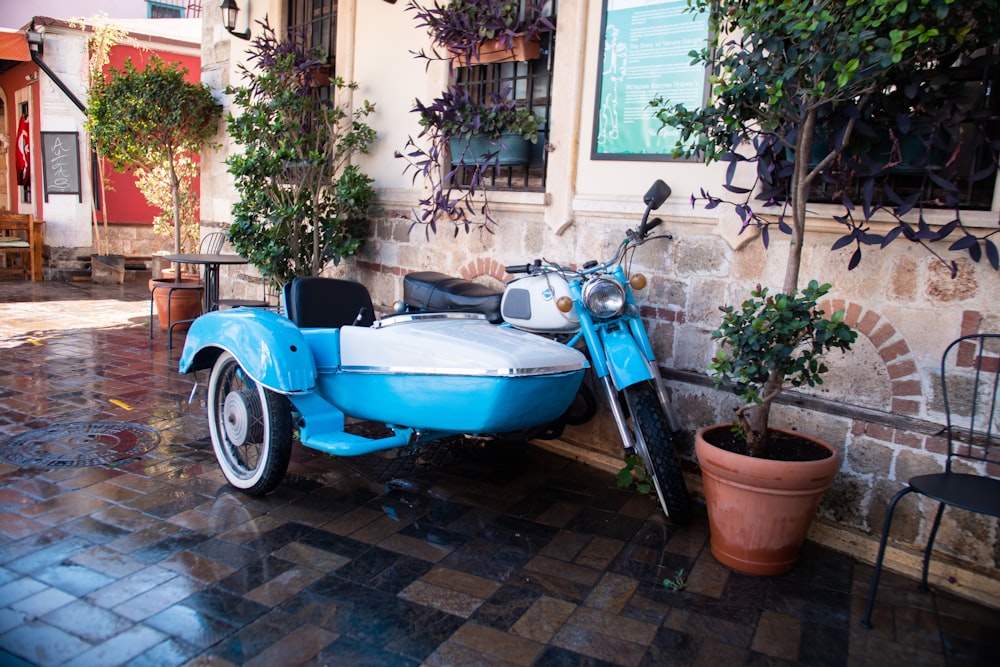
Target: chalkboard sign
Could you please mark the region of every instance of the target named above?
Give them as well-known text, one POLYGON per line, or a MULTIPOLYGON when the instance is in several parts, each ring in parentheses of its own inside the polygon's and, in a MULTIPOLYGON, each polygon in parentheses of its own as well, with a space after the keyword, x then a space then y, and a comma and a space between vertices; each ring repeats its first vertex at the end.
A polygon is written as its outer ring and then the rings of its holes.
POLYGON ((43 163, 44 197, 47 203, 49 195, 56 194, 77 195, 82 203, 78 132, 41 132, 43 163))
POLYGON ((639 160, 669 160, 680 134, 678 130, 662 127, 648 102, 661 95, 672 104, 682 103, 689 109, 701 108, 706 98, 707 69, 692 64, 689 52, 705 47, 709 34, 707 14, 688 13, 686 0, 605 0, 602 29, 602 44, 596 103, 592 159, 639 160))

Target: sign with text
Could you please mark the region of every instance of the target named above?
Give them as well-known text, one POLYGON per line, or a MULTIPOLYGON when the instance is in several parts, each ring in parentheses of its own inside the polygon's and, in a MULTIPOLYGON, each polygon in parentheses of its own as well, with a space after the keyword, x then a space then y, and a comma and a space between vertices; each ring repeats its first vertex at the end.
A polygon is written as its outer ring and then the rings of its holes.
POLYGON ((706 69, 691 64, 690 52, 705 47, 708 36, 708 15, 699 13, 687 13, 687 0, 605 0, 602 44, 595 116, 592 158, 626 160, 669 160, 680 131, 661 126, 648 102, 661 95, 672 104, 683 103, 689 110, 700 107, 705 103, 706 69))
POLYGON ((49 196, 55 194, 77 195, 82 202, 78 132, 41 132, 43 168, 44 196, 46 203, 49 196))

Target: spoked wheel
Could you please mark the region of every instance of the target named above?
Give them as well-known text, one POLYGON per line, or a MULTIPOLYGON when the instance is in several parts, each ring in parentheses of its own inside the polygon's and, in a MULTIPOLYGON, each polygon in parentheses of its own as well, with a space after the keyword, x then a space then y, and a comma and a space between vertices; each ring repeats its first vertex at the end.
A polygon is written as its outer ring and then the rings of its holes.
POLYGON ((208 389, 208 412, 210 432, 214 453, 228 482, 248 495, 259 496, 268 493, 280 483, 287 469, 290 458, 292 443, 291 407, 287 397, 260 386, 247 375, 231 353, 223 352, 212 368, 208 389))
POLYGON ((624 389, 627 407, 631 416, 635 449, 653 482, 661 507, 675 525, 681 526, 689 523, 692 515, 690 500, 669 426, 654 389, 645 382, 624 389))

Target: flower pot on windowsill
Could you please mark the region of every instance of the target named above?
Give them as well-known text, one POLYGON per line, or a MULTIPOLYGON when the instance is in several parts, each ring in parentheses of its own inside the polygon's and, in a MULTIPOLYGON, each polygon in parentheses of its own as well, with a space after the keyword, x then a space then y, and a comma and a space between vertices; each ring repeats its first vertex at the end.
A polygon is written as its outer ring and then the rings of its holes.
POLYGON ((331 82, 331 67, 328 63, 316 67, 299 75, 301 83, 311 88, 315 88, 329 86, 331 82))
POLYGON ((711 553, 720 563, 740 572, 755 575, 774 575, 786 572, 794 566, 823 494, 839 468, 841 457, 835 448, 821 440, 797 432, 771 428, 769 432, 785 434, 805 440, 809 448, 817 448, 819 459, 790 461, 753 457, 733 452, 716 445, 729 435, 733 424, 726 423, 699 429, 695 439, 695 449, 702 474, 710 527, 711 553))
POLYGON ((472 166, 482 161, 488 156, 494 153, 499 153, 495 158, 489 161, 489 165, 509 166, 524 165, 530 163, 531 147, 531 142, 518 133, 504 133, 497 139, 492 139, 485 135, 466 135, 449 138, 449 147, 453 166, 461 162, 467 165, 472 166))
POLYGON ((196 318, 202 313, 203 293, 203 286, 201 281, 197 276, 189 277, 182 276, 181 280, 177 281, 172 278, 168 279, 152 279, 148 283, 156 309, 160 328, 167 331, 173 323, 184 322, 174 327, 174 331, 186 331, 190 324, 187 320, 192 320, 196 318))
POLYGON ((462 54, 454 54, 453 65, 459 66, 533 60, 540 57, 540 40, 537 34, 527 38, 525 34, 519 34, 514 37, 511 48, 505 48, 500 40, 491 40, 481 43, 475 53, 468 58, 462 54))

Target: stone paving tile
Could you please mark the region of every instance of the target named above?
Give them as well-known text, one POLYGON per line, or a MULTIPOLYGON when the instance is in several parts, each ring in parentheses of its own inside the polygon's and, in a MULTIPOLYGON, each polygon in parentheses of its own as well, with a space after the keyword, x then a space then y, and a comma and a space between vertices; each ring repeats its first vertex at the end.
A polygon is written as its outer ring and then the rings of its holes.
POLYGON ((1000 612, 938 592, 918 593, 912 581, 886 572, 871 631, 858 628, 871 567, 809 543, 798 566, 785 576, 757 578, 732 573, 711 558, 704 512, 686 529, 673 528, 647 498, 616 489, 610 475, 530 446, 484 444, 468 451, 464 461, 385 483, 369 480, 341 460, 295 447, 287 478, 271 495, 251 499, 228 487, 214 461, 205 423, 204 391, 188 406, 193 379, 176 374, 177 355, 144 328, 149 299, 144 285, 107 286, 3 283, 0 316, 5 366, 0 378, 0 444, 23 431, 74 421, 133 421, 158 429, 162 440, 154 450, 114 465, 59 469, 23 468, 0 460, 0 664, 155 667, 226 667, 245 664, 371 667, 568 667, 699 665, 992 665, 1000 647, 1000 612), (84 322, 72 312, 96 300, 102 305, 84 322), (681 575, 686 586, 671 592, 661 582, 681 575), (108 402, 111 397, 128 403, 131 412, 108 402))

